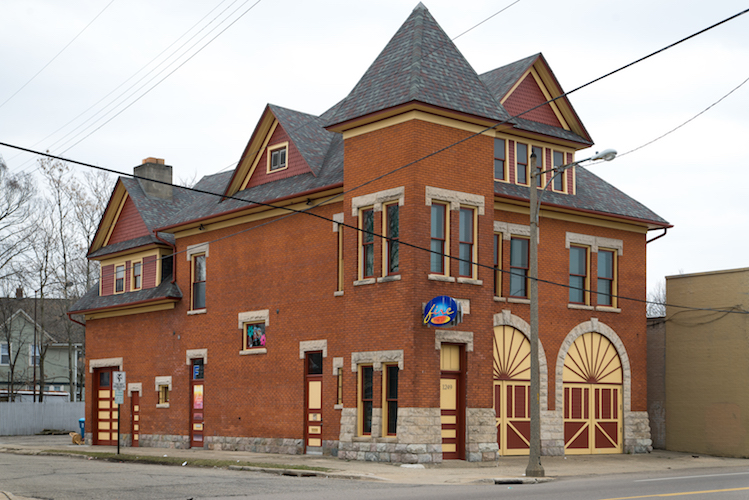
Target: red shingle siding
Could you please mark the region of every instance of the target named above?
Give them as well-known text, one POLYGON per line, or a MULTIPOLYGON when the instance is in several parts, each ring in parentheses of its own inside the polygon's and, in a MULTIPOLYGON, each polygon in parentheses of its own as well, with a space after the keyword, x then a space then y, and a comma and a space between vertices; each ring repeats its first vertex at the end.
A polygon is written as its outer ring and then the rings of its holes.
MULTIPOLYGON (((506 110, 512 115, 517 115, 526 111, 547 101, 543 93, 533 77, 529 74, 523 81, 512 93, 504 103, 506 110)), ((560 123, 550 106, 548 104, 522 115, 522 118, 557 127, 561 127, 560 123)))
POLYGON ((280 124, 276 128, 266 148, 263 152, 251 179, 247 187, 252 187, 276 180, 290 177, 311 171, 309 167, 296 147, 291 141, 288 135, 280 124), (271 173, 267 173, 268 148, 272 148, 276 145, 288 141, 287 160, 288 167, 286 169, 271 173))
POLYGON ((108 242, 108 245, 132 239, 150 234, 142 218, 138 212, 132 200, 128 197, 119 216, 108 242))
POLYGON ((101 268, 101 296, 112 295, 114 292, 114 283, 115 279, 114 272, 115 272, 114 265, 108 265, 101 268))
POLYGON ((142 289, 152 288, 156 286, 157 276, 157 256, 149 256, 143 258, 143 262, 142 271, 143 274, 142 279, 142 289))

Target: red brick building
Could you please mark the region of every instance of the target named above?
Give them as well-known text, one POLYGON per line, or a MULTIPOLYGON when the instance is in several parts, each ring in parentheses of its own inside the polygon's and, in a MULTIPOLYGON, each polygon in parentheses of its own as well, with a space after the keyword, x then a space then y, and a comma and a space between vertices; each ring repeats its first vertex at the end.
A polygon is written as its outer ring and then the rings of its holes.
MULTIPOLYGON (((445 459, 492 460, 498 455, 527 454, 529 430, 529 185, 532 152, 542 171, 574 161, 575 153, 593 142, 567 98, 545 103, 563 90, 540 53, 478 76, 423 5, 419 4, 348 96, 319 117, 268 104, 234 171, 206 177, 191 191, 170 186, 172 168, 151 157, 134 170, 139 179, 119 178, 88 257, 101 262, 102 281, 72 309, 87 316, 87 441, 112 445, 117 436, 111 372, 126 371, 128 385, 120 417, 120 439, 130 445, 332 454, 349 459, 413 462, 445 459), (423 323, 424 306, 437 296, 451 296, 462 309, 462 322, 433 327, 423 323)), ((646 452, 650 445, 647 411, 645 305, 619 297, 645 298, 646 232, 669 226, 662 218, 583 168, 575 166, 554 179, 546 172, 539 231, 542 446, 544 454, 646 452)))

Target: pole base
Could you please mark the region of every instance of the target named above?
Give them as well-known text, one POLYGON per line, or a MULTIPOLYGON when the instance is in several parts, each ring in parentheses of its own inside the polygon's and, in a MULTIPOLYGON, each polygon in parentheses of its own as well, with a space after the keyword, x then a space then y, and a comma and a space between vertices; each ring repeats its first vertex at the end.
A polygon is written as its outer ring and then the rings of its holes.
POLYGON ((529 463, 525 473, 526 477, 545 477, 545 472, 543 467, 540 462, 536 463, 529 463))

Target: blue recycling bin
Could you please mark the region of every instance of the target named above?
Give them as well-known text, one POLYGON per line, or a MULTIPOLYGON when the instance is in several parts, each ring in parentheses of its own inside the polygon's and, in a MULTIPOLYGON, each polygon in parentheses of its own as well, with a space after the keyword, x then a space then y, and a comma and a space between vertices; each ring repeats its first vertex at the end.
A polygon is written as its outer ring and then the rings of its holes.
POLYGON ((80 418, 78 422, 79 422, 80 434, 82 438, 85 434, 85 418, 80 418))

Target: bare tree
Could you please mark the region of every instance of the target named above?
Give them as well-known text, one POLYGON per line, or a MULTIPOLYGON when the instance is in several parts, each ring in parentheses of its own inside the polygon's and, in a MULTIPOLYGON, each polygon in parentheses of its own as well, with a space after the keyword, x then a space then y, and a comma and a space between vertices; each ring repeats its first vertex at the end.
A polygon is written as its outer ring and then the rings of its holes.
POLYGON ((21 266, 14 266, 14 260, 19 258, 28 248, 28 234, 31 227, 29 223, 32 214, 31 209, 31 204, 36 192, 32 178, 29 174, 12 174, 0 156, 0 279, 7 278, 16 274, 21 266))
MULTIPOLYGON (((23 366, 18 366, 18 359, 25 346, 27 346, 26 335, 27 322, 22 319, 19 321, 13 321, 21 307, 14 298, 4 298, 0 300, 0 343, 7 345, 8 385, 7 384, 9 401, 14 403, 17 392, 17 386, 23 385, 19 378, 23 378, 26 374, 23 366)), ((4 296, 9 297, 10 295, 7 285, 1 287, 4 296)))
POLYGON ((666 283, 664 278, 656 283, 654 287, 648 292, 647 301, 646 314, 648 318, 665 317, 666 315, 666 283))

